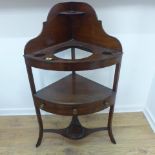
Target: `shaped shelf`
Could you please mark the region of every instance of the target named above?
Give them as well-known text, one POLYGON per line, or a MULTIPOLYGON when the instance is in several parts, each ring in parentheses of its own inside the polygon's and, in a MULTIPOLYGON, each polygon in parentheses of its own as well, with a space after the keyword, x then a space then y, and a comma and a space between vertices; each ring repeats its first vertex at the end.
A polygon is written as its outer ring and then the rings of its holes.
POLYGON ((72 75, 72 74, 68 76, 46 87, 39 91, 34 95, 36 103, 38 104, 38 107, 42 107, 42 109, 46 110, 46 111, 58 114, 72 116, 73 114, 73 109, 76 109, 78 115, 82 115, 91 113, 96 112, 102 109, 104 109, 113 104, 112 99, 116 98, 115 97, 115 92, 113 92, 113 90, 99 84, 84 77, 77 74, 72 75))
POLYGON ((76 15, 83 15, 87 13, 84 12, 71 10, 67 10, 69 11, 60 12, 59 14, 62 15, 67 15, 71 16, 76 15))
POLYGON ((116 64, 120 61, 122 56, 122 52, 118 50, 111 49, 91 44, 78 41, 74 40, 69 40, 71 41, 64 42, 51 47, 28 54, 25 55, 25 58, 28 63, 32 66, 38 68, 50 70, 65 71, 73 71, 88 70, 106 67, 106 66, 110 66, 116 64), (59 58, 55 56, 55 53, 61 52, 64 50, 68 49, 71 48, 78 48, 85 51, 92 53, 92 55, 88 57, 82 59, 78 59, 70 60, 59 58))

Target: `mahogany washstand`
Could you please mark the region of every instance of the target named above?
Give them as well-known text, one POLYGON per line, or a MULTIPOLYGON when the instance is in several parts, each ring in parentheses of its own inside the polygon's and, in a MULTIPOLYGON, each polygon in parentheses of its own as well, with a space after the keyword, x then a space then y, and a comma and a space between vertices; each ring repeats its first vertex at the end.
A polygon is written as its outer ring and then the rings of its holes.
POLYGON ((78 2, 68 2, 64 3, 60 3, 54 6, 49 13, 47 20, 43 25, 43 30, 39 36, 29 41, 25 47, 24 56, 32 94, 39 125, 39 137, 36 146, 37 148, 41 143, 44 132, 51 132, 60 134, 71 139, 80 139, 94 132, 104 130, 108 130, 109 136, 112 143, 116 143, 112 133, 112 120, 114 109, 117 88, 122 55, 122 48, 120 43, 116 38, 112 37, 105 33, 102 27, 102 22, 98 20, 94 10, 89 4, 78 2), (32 70, 32 67, 48 70, 63 71, 71 71, 70 75, 38 91, 36 91, 32 70), (116 65, 113 85, 113 89, 108 88, 86 78, 77 74, 76 71, 91 70, 105 67, 115 65, 116 65), (84 115, 94 113, 107 108, 110 107, 108 122, 107 127, 94 128, 90 129, 82 126, 78 118, 79 115, 84 115), (67 116, 72 116, 72 120, 69 126, 64 129, 43 129, 43 125, 41 116, 40 109, 52 113, 67 116), (55 55, 60 52, 71 48, 71 60, 59 58, 55 55), (76 59, 76 49, 86 51, 91 53, 91 56, 80 59, 76 59))

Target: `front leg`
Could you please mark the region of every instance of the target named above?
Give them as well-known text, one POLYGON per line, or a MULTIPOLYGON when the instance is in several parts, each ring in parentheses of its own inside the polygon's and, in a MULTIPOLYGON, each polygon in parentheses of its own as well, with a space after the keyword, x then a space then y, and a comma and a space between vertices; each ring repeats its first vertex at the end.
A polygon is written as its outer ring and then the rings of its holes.
POLYGON ((36 147, 39 147, 42 141, 43 135, 43 124, 41 116, 40 110, 37 106, 36 108, 37 120, 38 120, 39 128, 39 136, 37 142, 36 147))
POLYGON ((111 106, 110 107, 109 113, 108 124, 108 132, 110 139, 113 144, 116 144, 116 142, 112 132, 112 122, 114 109, 114 105, 113 105, 111 106))

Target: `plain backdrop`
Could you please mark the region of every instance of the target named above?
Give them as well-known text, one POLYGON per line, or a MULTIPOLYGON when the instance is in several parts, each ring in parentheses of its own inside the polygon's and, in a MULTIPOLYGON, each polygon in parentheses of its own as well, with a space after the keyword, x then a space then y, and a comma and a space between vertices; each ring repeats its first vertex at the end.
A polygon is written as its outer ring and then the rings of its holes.
MULTIPOLYGON (((155 88, 155 13, 155 0, 107 0, 83 0, 93 6, 99 18, 102 22, 104 30, 109 34, 118 38, 122 44, 124 53, 123 58, 119 84, 116 105, 116 111, 121 112, 131 111, 129 112, 141 111, 145 108, 147 108, 147 112, 151 115, 153 120, 155 117, 155 94, 154 96, 155 88)), ((64 1, 58 0, 13 0, 15 1, 7 0, 4 1, 0 0, 0 76, 0 115, 9 115, 34 114, 34 108, 30 91, 23 55, 24 46, 28 40, 37 36, 40 32, 42 28, 42 24, 46 19, 48 12, 54 4, 64 1)), ((114 68, 113 66, 108 68, 85 72, 81 72, 79 73, 111 88, 113 78, 114 68)), ((64 72, 45 71, 34 69, 34 73, 37 87, 39 89, 63 77, 70 73, 64 72)))

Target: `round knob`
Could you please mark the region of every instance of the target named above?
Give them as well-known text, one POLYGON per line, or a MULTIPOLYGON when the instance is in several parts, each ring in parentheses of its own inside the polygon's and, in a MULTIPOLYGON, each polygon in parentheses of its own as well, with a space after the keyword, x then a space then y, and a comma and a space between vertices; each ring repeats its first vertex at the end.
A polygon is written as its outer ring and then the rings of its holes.
POLYGON ((77 109, 73 109, 73 115, 77 115, 78 113, 77 109))
POLYGON ((41 104, 40 107, 40 109, 44 109, 44 104, 41 104))
POLYGON ((108 107, 109 106, 109 102, 106 101, 104 104, 108 107))
POLYGON ((51 57, 46 57, 45 60, 48 61, 52 61, 54 59, 51 57))

